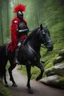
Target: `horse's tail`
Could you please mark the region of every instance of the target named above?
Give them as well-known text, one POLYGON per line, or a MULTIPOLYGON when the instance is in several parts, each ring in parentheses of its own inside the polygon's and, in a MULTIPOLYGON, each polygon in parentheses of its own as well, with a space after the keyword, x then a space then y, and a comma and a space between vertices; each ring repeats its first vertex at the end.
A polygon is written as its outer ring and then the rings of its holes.
POLYGON ((1 79, 4 75, 5 67, 6 62, 5 64, 6 58, 6 45, 2 45, 1 47, 0 45, 0 77, 1 79))

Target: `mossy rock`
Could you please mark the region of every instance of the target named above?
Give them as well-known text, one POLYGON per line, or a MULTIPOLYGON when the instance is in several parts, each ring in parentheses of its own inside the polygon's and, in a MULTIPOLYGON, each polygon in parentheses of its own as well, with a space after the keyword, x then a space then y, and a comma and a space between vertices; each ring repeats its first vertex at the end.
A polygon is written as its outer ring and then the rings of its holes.
POLYGON ((59 56, 60 56, 64 57, 64 49, 63 49, 59 52, 59 56))
POLYGON ((61 64, 53 66, 52 67, 45 70, 46 77, 47 76, 55 75, 56 74, 60 76, 64 76, 64 63, 61 63, 61 64))
POLYGON ((63 61, 64 59, 64 57, 60 56, 59 56, 55 59, 54 59, 53 63, 54 65, 63 61))
POLYGON ((62 79, 61 80, 62 77, 57 75, 53 75, 53 76, 46 77, 40 80, 41 82, 45 84, 53 87, 60 88, 64 89, 64 78, 62 79))
POLYGON ((45 73, 46 77, 47 76, 55 75, 55 73, 52 69, 52 66, 51 68, 46 69, 44 73, 45 73))

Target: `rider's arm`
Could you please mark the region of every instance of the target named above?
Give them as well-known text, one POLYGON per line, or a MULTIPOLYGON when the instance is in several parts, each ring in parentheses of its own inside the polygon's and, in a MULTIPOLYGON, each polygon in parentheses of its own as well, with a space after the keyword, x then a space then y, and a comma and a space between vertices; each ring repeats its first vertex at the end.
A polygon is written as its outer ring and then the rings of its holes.
POLYGON ((18 36, 21 36, 28 35, 29 29, 26 23, 22 22, 20 22, 17 29, 18 36))

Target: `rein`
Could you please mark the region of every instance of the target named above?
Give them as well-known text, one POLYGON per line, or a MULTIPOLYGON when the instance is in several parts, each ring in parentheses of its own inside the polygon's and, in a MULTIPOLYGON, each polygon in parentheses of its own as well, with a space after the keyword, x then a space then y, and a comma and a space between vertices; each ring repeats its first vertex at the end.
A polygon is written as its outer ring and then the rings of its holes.
POLYGON ((29 48, 35 53, 38 59, 39 59, 39 56, 33 48, 28 44, 29 48))

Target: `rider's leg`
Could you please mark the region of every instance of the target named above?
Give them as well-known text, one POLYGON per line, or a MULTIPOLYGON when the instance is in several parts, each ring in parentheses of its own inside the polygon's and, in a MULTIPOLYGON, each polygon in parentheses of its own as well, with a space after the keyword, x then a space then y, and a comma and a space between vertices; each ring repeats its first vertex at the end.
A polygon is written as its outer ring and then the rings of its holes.
POLYGON ((18 58, 18 54, 20 46, 21 46, 21 42, 19 41, 17 45, 17 47, 15 51, 15 53, 14 64, 19 64, 18 58))

